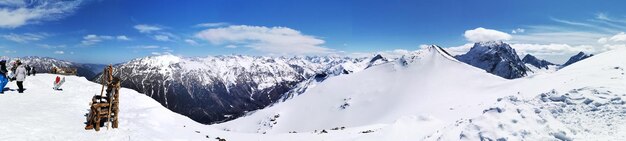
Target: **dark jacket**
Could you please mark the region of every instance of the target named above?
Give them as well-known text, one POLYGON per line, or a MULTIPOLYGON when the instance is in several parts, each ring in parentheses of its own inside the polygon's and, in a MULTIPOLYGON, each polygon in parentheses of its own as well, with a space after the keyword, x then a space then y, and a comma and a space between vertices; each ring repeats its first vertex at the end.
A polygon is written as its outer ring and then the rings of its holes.
POLYGON ((1 62, 0 60, 0 75, 7 77, 6 76, 8 71, 6 65, 6 61, 2 60, 1 62))

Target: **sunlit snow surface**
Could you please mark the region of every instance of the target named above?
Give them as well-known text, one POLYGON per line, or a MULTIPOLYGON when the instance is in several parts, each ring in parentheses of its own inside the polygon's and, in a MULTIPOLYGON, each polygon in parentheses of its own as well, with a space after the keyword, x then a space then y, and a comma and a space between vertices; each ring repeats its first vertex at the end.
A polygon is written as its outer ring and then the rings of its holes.
MULTIPOLYGON (((148 97, 129 89, 121 89, 120 128, 97 132, 83 129, 89 101, 93 95, 99 93, 101 86, 83 78, 68 76, 62 91, 52 91, 52 82, 55 75, 44 74, 28 77, 24 84, 27 89, 25 93, 19 94, 15 91, 8 91, 0 95, 0 140, 210 140, 218 137, 233 141, 266 140, 270 141, 283 140, 463 140, 497 139, 518 140, 622 140, 626 138, 626 108, 623 101, 626 97, 626 54, 626 50, 613 50, 584 60, 552 73, 543 73, 515 80, 506 80, 451 59, 436 48, 430 48, 414 55, 406 64, 397 61, 379 65, 357 73, 332 77, 310 89, 301 95, 268 108, 253 112, 247 116, 218 125, 204 125, 196 123, 188 118, 170 111, 148 97)), ((12 89, 17 89, 14 82, 7 86, 12 89)))

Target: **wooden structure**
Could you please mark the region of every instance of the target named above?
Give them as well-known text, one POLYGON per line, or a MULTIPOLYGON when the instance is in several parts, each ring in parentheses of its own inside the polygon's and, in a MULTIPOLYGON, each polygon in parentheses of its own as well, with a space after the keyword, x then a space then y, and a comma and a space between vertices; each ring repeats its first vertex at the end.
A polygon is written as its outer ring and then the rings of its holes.
POLYGON ((90 106, 90 111, 87 117, 87 124, 85 128, 87 130, 94 129, 99 132, 101 125, 110 122, 107 126, 107 130, 111 125, 113 129, 118 127, 119 100, 120 81, 119 78, 113 76, 112 74, 113 70, 111 65, 107 66, 102 74, 101 81, 102 87, 100 95, 95 95, 92 99, 90 106))
POLYGON ((77 73, 77 68, 61 67, 54 67, 51 69, 51 73, 53 74, 70 75, 76 75, 77 73))

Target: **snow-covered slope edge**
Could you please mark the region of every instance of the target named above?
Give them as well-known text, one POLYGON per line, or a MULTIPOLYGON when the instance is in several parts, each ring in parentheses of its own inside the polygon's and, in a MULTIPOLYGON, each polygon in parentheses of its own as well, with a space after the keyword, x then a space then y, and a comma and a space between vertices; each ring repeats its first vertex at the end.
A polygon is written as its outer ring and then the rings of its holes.
POLYGON ((325 133, 330 132, 328 136, 355 135, 332 139, 343 140, 501 140, 586 140, 590 139, 617 140, 625 138, 626 120, 622 119, 626 95, 626 87, 625 75, 626 59, 622 55, 626 50, 614 50, 580 62, 555 73, 543 74, 534 77, 509 81, 498 79, 494 81, 483 78, 479 81, 452 76, 445 77, 437 72, 413 72, 411 80, 426 79, 429 83, 420 83, 423 87, 390 81, 401 78, 394 75, 403 69, 420 68, 440 69, 437 64, 453 70, 457 73, 462 72, 456 69, 469 69, 465 67, 451 68, 450 60, 440 56, 438 61, 433 61, 424 56, 437 56, 423 54, 405 68, 392 64, 383 65, 369 69, 358 74, 332 78, 297 98, 260 111, 252 115, 212 127, 235 131, 263 133, 278 135, 285 132, 325 133), (401 89, 408 89, 416 86, 415 94, 399 94, 401 89), (428 67, 416 65, 420 62, 432 62, 428 67), (451 77, 458 81, 446 81, 445 85, 441 85, 441 80, 450 80, 451 77), (480 90, 475 91, 468 85, 478 85, 480 90), (390 79, 379 78, 372 74, 382 75, 390 79), (459 81, 466 82, 462 84, 451 83, 459 81), (418 75, 428 73, 431 77, 418 75), (454 89, 461 92, 449 93, 454 89), (362 78, 371 78, 370 82, 362 78), (354 133, 355 129, 363 132, 354 133), (479 82, 483 84, 473 84, 479 82))
POLYGON ((0 140, 7 141, 39 140, 54 141, 74 141, 97 140, 115 141, 130 140, 215 140, 219 138, 235 141, 264 140, 272 141, 283 140, 294 140, 313 141, 339 137, 320 136, 316 133, 306 133, 273 135, 253 134, 230 132, 217 129, 196 122, 185 116, 172 112, 148 96, 126 88, 121 88, 120 103, 119 128, 111 129, 101 128, 100 133, 93 130, 84 130, 86 120, 85 116, 89 109, 88 105, 92 96, 99 93, 101 85, 89 81, 83 77, 66 76, 66 82, 63 86, 63 91, 52 91, 52 82, 57 75, 47 74, 40 74, 36 76, 28 77, 24 84, 27 89, 24 93, 19 94, 12 89, 16 89, 15 82, 7 85, 13 91, 6 91, 5 94, 0 94, 0 133, 0 140))
POLYGON ((626 49, 605 52, 573 64, 551 74, 538 75, 532 78, 518 80, 511 88, 520 91, 516 94, 509 94, 497 100, 498 102, 485 110, 481 116, 467 119, 460 119, 453 124, 440 129, 438 133, 428 136, 424 140, 549 140, 622 140, 626 138, 626 121, 623 117, 625 116, 626 80, 625 70, 626 66, 626 49))
POLYGON ((311 131, 341 127, 355 127, 376 124, 389 124, 404 116, 414 116, 427 115, 445 121, 453 121, 460 117, 475 116, 483 109, 480 105, 487 104, 498 96, 489 92, 494 87, 506 81, 499 77, 486 73, 482 70, 457 61, 438 48, 434 46, 424 50, 415 56, 415 60, 405 66, 395 63, 388 63, 373 67, 356 74, 334 77, 309 90, 302 95, 293 99, 259 111, 251 115, 215 126, 233 131, 257 133, 279 133, 311 131), (447 89, 443 87, 449 87, 455 89, 447 89))

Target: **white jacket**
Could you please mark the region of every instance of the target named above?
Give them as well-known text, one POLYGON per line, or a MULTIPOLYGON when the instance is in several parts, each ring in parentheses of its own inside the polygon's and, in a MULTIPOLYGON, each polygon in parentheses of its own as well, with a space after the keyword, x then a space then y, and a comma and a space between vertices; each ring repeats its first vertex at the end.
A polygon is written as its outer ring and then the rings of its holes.
POLYGON ((24 81, 27 74, 27 72, 24 66, 22 65, 21 65, 17 67, 15 75, 16 79, 16 81, 24 81))

